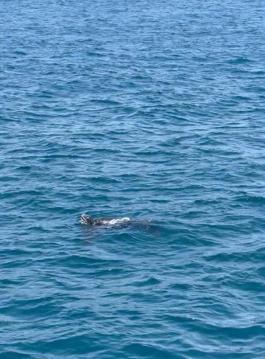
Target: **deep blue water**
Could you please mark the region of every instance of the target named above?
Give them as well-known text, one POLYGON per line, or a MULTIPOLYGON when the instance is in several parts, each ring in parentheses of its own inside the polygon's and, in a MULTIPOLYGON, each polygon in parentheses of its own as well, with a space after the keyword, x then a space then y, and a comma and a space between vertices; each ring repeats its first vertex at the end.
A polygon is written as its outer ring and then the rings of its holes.
POLYGON ((265 358, 265 40, 265 1, 229 0, 166 0, 93 0, 89 1, 57 0, 0 0, 0 335, 0 359, 63 359, 214 358, 265 358), (92 230, 78 224, 78 216, 84 212, 97 216, 129 216, 141 222, 152 221, 147 225, 92 230))

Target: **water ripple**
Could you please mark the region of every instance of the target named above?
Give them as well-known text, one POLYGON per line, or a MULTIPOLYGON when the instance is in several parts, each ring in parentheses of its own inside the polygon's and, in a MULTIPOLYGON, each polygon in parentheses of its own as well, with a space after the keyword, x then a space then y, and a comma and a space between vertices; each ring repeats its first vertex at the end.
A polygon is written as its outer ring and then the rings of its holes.
POLYGON ((2 35, 0 65, 0 170, 1 198, 0 215, 1 234, 0 255, 0 359, 103 358, 180 358, 265 358, 264 299, 265 281, 264 206, 265 202, 264 127, 264 5, 261 1, 244 2, 225 0, 221 3, 213 0, 184 2, 140 0, 136 2, 97 0, 86 2, 50 0, 45 2, 13 1, 1 2, 0 30, 2 35), (97 216, 115 217, 128 216, 135 220, 133 225, 122 228, 88 228, 79 226, 78 217, 85 212, 97 216))

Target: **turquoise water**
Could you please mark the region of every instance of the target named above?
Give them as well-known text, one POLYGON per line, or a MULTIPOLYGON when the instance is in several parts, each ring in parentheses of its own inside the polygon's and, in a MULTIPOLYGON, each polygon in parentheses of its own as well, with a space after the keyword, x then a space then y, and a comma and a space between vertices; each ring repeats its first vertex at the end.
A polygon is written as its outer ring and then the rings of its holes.
POLYGON ((106 0, 74 1, 2 0, 1 5, 0 28, 0 185, 0 358, 7 359, 63 359, 214 358, 265 358, 265 353, 265 141, 265 30, 264 21, 265 5, 263 1, 216 0, 196 1, 106 0), (83 211, 95 216, 132 217, 144 225, 91 230, 77 223, 83 211))

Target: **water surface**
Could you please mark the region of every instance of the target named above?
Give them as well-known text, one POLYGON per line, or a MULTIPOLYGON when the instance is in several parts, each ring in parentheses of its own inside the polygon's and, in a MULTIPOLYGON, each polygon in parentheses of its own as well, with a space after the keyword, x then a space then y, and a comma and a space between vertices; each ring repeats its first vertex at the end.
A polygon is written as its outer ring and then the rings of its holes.
POLYGON ((0 223, 1 228, 0 255, 0 358, 64 359, 213 358, 265 358, 265 311, 264 307, 265 269, 264 215, 265 205, 265 155, 264 148, 265 54, 264 3, 260 1, 207 1, 141 0, 132 2, 124 0, 62 1, 2 0, 0 22, 0 182, 1 186, 0 223), (78 223, 78 216, 84 212, 97 216, 129 217, 153 223, 149 226, 89 230, 78 223))

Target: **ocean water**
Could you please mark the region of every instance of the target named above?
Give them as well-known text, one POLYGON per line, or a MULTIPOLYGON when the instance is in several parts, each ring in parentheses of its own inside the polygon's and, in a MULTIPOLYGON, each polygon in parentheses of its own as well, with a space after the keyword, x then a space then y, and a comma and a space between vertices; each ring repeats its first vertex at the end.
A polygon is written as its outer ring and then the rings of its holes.
POLYGON ((103 359, 174 358, 178 359, 209 358, 265 358, 265 48, 265 1, 229 0, 178 0, 93 0, 89 1, 57 0, 2 0, 0 10, 0 323, 0 359, 103 359), (138 225, 92 229, 77 223, 81 212, 101 217, 132 217, 138 225))

